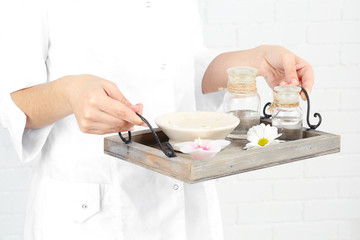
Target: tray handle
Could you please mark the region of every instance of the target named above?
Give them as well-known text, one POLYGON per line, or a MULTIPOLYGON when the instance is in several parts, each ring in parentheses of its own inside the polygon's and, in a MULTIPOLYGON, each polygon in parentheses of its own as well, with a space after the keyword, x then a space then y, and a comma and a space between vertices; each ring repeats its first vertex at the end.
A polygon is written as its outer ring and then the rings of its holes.
MULTIPOLYGON (((149 122, 141 115, 137 113, 136 113, 145 123, 148 126, 152 133, 155 139, 161 150, 167 157, 171 158, 176 156, 175 152, 173 148, 169 142, 166 142, 165 144, 170 151, 169 152, 165 150, 165 149, 162 145, 156 133, 149 122)), ((131 143, 132 139, 131 135, 131 131, 128 131, 128 139, 126 139, 122 136, 121 132, 118 133, 121 140, 126 144, 127 144, 131 143)))

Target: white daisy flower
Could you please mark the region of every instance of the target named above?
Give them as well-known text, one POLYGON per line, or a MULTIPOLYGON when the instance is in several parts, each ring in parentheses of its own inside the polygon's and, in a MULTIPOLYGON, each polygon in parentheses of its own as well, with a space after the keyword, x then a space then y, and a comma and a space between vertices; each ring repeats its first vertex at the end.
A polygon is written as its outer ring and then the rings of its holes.
POLYGON ((265 125, 264 123, 259 124, 261 125, 254 126, 250 128, 247 134, 247 140, 251 143, 247 143, 244 149, 248 149, 262 147, 269 146, 267 145, 277 144, 281 142, 280 140, 275 139, 282 135, 278 133, 277 128, 269 125, 265 125))

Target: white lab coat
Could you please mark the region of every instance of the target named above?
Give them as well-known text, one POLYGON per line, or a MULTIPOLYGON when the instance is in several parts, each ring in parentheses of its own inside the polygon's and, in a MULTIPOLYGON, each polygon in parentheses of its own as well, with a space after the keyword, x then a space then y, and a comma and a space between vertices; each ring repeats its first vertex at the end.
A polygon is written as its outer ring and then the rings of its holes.
POLYGON ((176 1, 172 0, 130 1, 108 0, 73 0, 25 1, 21 3, 10 1, 11 6, 0 5, 2 18, 0 45, 0 78, 1 84, 0 107, 0 125, 8 129, 20 159, 25 162, 38 159, 30 191, 25 226, 25 240, 93 240, 212 239, 222 239, 221 219, 214 181, 190 185, 103 154, 103 136, 81 133, 73 114, 49 126, 36 130, 24 130, 26 116, 12 101, 10 93, 14 91, 69 75, 92 74, 115 82, 121 91, 132 103, 144 103, 144 116, 150 120, 163 113, 194 109, 196 97, 198 108, 215 111, 222 95, 201 96, 201 80, 207 66, 215 55, 204 51, 196 0, 176 1))

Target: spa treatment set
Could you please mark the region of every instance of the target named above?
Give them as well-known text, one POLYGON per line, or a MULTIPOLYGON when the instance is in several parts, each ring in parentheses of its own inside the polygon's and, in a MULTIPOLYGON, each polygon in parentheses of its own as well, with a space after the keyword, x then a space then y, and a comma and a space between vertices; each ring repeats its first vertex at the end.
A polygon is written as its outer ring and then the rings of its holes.
MULTIPOLYGON (((175 150, 183 153, 190 154, 193 160, 197 160, 209 158, 214 156, 232 142, 229 141, 244 141, 244 149, 259 148, 283 142, 301 139, 303 134, 303 112, 299 105, 300 92, 303 91, 307 98, 308 109, 307 120, 310 129, 315 129, 321 124, 321 116, 317 113, 313 116, 319 118, 319 122, 316 126, 309 123, 310 100, 306 90, 298 86, 282 85, 274 88, 274 98, 272 103, 267 103, 263 109, 263 118, 260 114, 260 97, 257 91, 256 83, 257 69, 251 67, 239 66, 227 69, 228 78, 228 82, 223 102, 224 113, 195 111, 193 112, 178 112, 166 114, 158 117, 155 121, 159 128, 165 133, 169 140, 166 144, 167 151, 162 145, 157 135, 148 122, 142 116, 138 114, 149 127, 152 132, 157 143, 165 155, 171 158, 176 156, 175 150), (266 110, 270 111, 271 115, 267 114, 266 110)), ((126 139, 119 133, 120 138, 126 143, 131 143, 131 131, 128 134, 129 139, 126 139)))

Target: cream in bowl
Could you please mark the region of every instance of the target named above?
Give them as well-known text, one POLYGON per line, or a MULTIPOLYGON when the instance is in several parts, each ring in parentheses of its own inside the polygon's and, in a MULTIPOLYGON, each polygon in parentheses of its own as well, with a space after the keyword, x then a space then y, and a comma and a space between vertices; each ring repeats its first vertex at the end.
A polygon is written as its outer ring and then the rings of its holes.
POLYGON ((158 126, 169 138, 169 142, 173 145, 180 142, 193 141, 198 138, 203 139, 209 139, 216 140, 225 139, 228 134, 239 124, 240 120, 236 117, 229 114, 216 112, 195 111, 191 112, 177 112, 165 114, 158 117, 155 121, 158 126))

